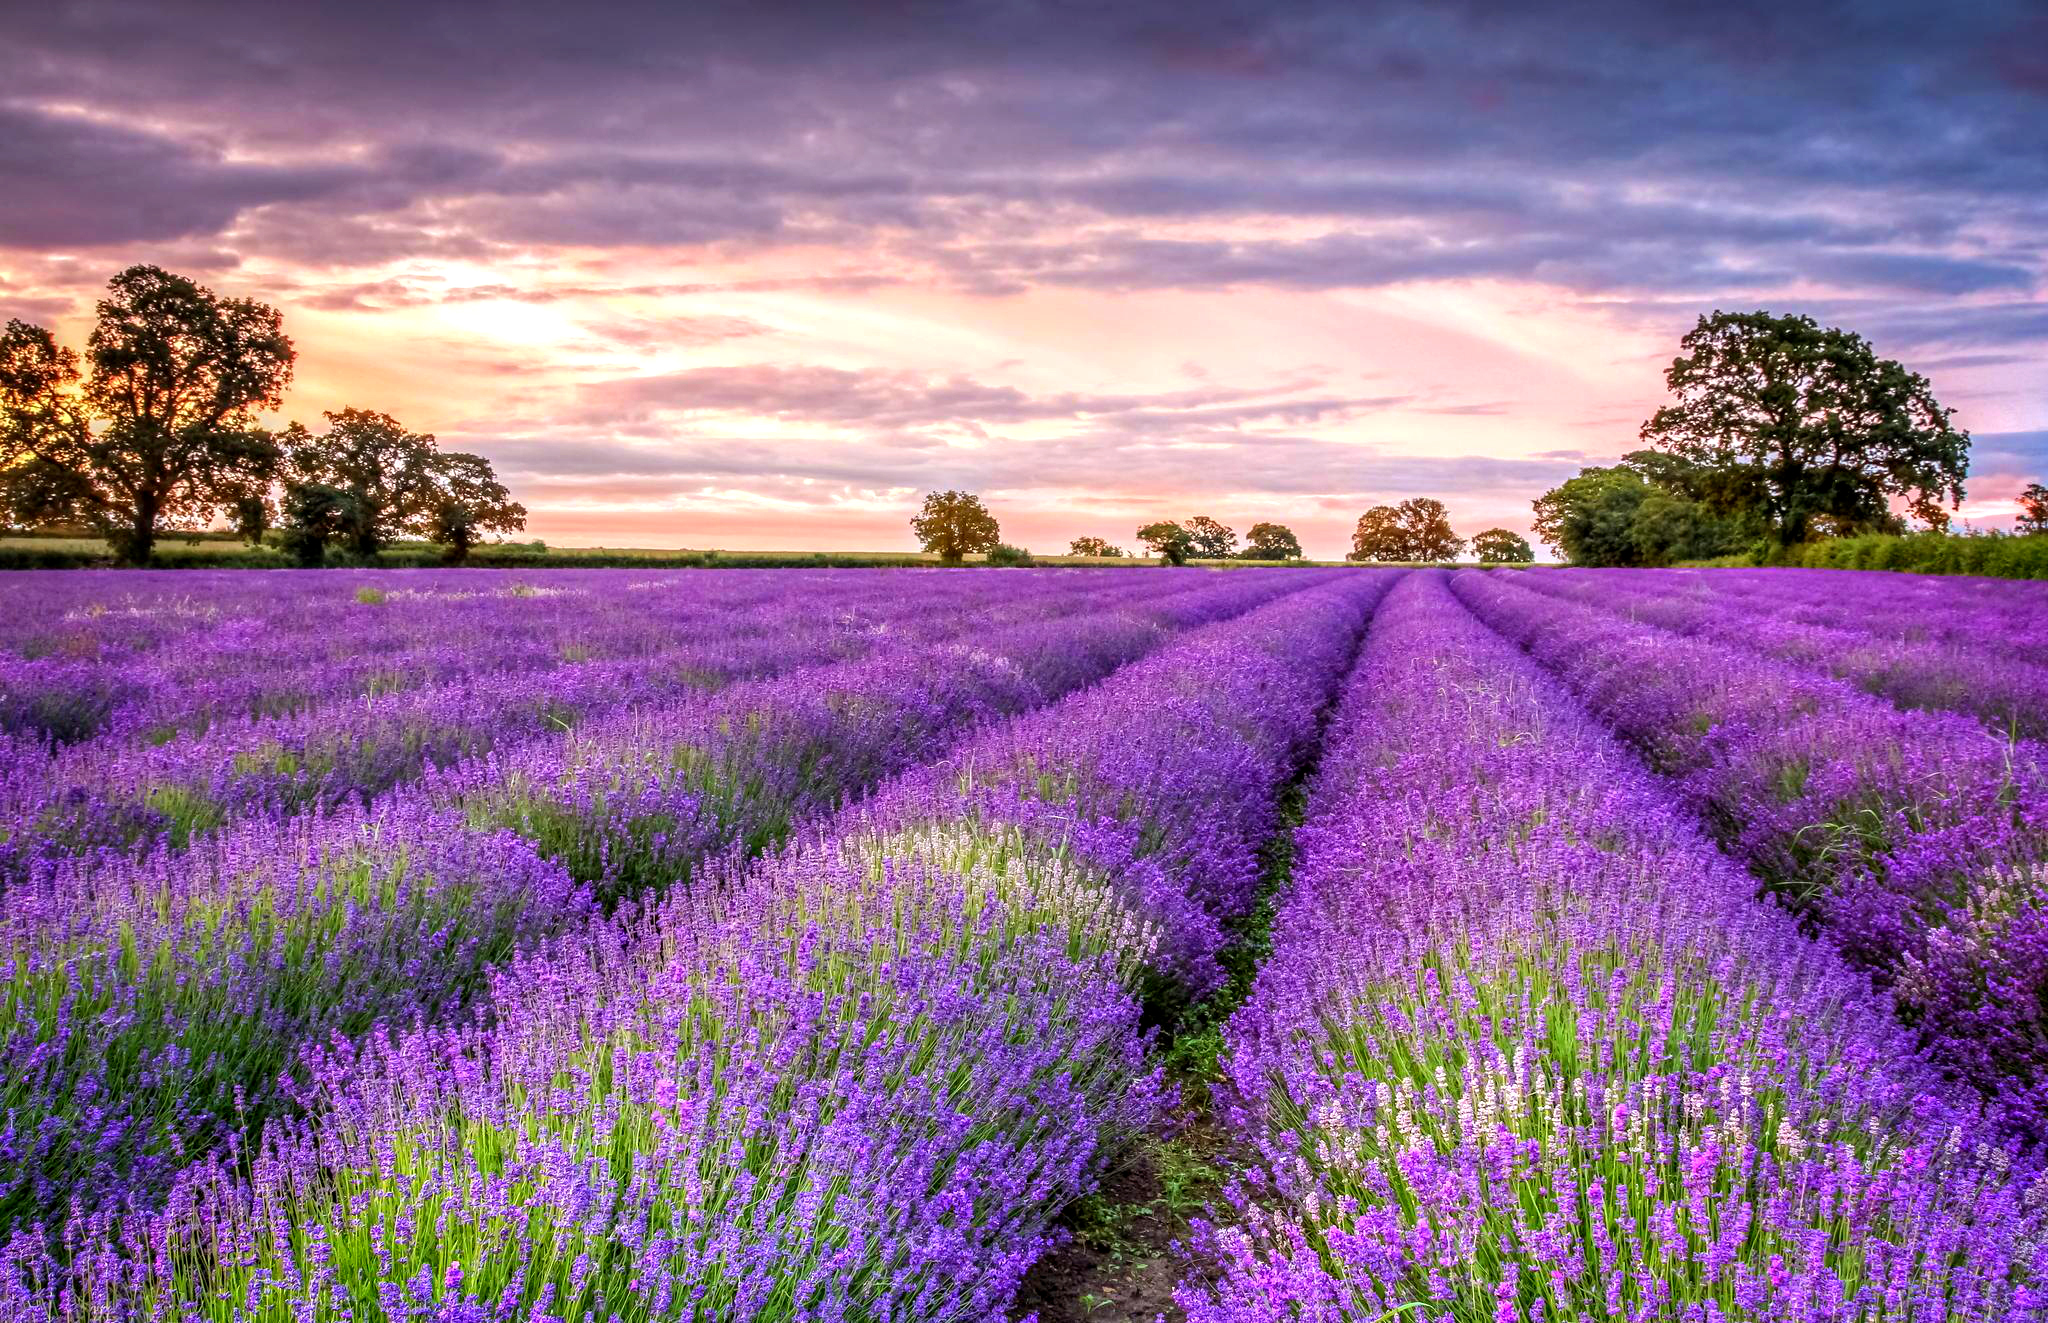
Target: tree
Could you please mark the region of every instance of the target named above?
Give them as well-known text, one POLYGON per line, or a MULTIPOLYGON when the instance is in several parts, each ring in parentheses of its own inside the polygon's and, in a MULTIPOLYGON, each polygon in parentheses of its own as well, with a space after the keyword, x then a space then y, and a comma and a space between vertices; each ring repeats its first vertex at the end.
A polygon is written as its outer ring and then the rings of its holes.
POLYGON ((1533 527, 1538 536, 1574 566, 1632 566, 1642 563, 1634 532, 1635 518, 1653 488, 1641 474, 1630 467, 1590 467, 1536 499, 1533 527))
POLYGON ((958 564, 969 554, 989 551, 998 543, 1000 536, 999 524, 977 495, 949 490, 927 494, 920 514, 909 522, 925 551, 937 553, 945 564, 958 564))
POLYGON ((1374 506, 1361 516, 1356 526, 1348 559, 1357 562, 1381 562, 1408 560, 1406 532, 1402 525, 1400 512, 1392 506, 1374 506))
POLYGON ((1247 535, 1247 544, 1242 554, 1245 559, 1266 560, 1282 560, 1301 559, 1304 554, 1296 535, 1286 526, 1268 522, 1253 524, 1247 535))
POLYGON ((1110 558, 1119 558, 1125 554, 1121 548, 1113 545, 1098 537, 1086 536, 1071 540, 1069 554, 1076 556, 1086 556, 1110 558))
POLYGON ((299 565, 315 568, 323 563, 328 545, 346 540, 354 519, 351 494, 341 489, 320 483, 296 483, 287 487, 282 504, 283 548, 299 565))
POLYGON ((525 528, 526 507, 511 500, 508 489, 496 479, 488 459, 465 451, 437 454, 430 470, 434 491, 425 530, 428 540, 447 549, 445 557, 452 564, 464 563, 481 532, 511 532, 525 528))
POLYGON ((1153 553, 1162 557, 1169 566, 1185 565, 1193 549, 1193 538, 1182 524, 1170 522, 1158 522, 1140 528, 1135 535, 1151 549, 1153 553))
POLYGON ((287 475, 284 511, 294 553, 305 563, 318 563, 322 556, 308 551, 308 541, 341 544, 358 560, 372 560, 382 547, 404 536, 423 537, 444 547, 450 563, 464 562, 481 533, 523 529, 527 512, 496 479, 488 459, 468 452, 440 452, 434 435, 412 433, 387 414, 351 408, 325 414, 329 429, 319 437, 295 423, 282 436, 287 475))
POLYGON ((1533 551, 1526 539, 1513 531, 1501 528, 1491 528, 1476 534, 1472 540, 1472 549, 1481 564, 1526 564, 1534 561, 1533 551))
POLYGON ((1234 531, 1206 515, 1198 515, 1186 521, 1184 526, 1189 535, 1193 556, 1206 559, 1227 559, 1233 554, 1237 540, 1234 531))
POLYGON ((42 328, 11 320, 0 338, 0 480, 9 510, 31 512, 39 522, 77 521, 106 537, 122 563, 146 564, 166 527, 199 527, 225 507, 244 484, 268 482, 278 455, 272 439, 257 423, 258 411, 278 407, 296 356, 276 309, 253 300, 220 298, 203 286, 153 266, 137 265, 112 278, 87 344, 83 377, 77 356, 42 328))
POLYGON ((1408 560, 1431 562, 1456 560, 1466 544, 1452 529, 1443 503, 1432 498, 1414 498, 1403 502, 1398 506, 1400 523, 1405 539, 1408 560))
POLYGON ((1659 462, 1672 457, 1635 451, 1616 466, 1588 468, 1535 501, 1535 532, 1572 564, 1583 566, 1662 566, 1680 560, 1710 558, 1750 548, 1769 531, 1760 506, 1745 504, 1739 494, 1741 480, 1731 480, 1718 498, 1698 480, 1659 462), (1704 499, 1691 493, 1708 490, 1704 499))
POLYGON ((987 552, 987 564, 996 567, 1030 567, 1033 563, 1033 557, 1027 549, 1009 544, 999 543, 987 552))
POLYGON ((1818 515, 1852 527, 1879 521, 1893 496, 1905 498, 1913 514, 1939 527, 1947 524, 1941 501, 1961 502, 1969 435, 1950 426, 1951 412, 1936 401, 1926 380, 1893 360, 1879 359, 1860 335, 1821 326, 1810 317, 1714 312, 1686 335, 1665 380, 1678 402, 1660 409, 1642 426, 1641 437, 1650 447, 1704 468, 1736 473, 1760 486, 1768 519, 1782 546, 1803 542, 1818 515))
POLYGON ((339 506, 341 539, 357 559, 372 559, 380 548, 408 532, 423 532, 440 496, 434 471, 438 453, 434 436, 408 432, 391 415, 351 408, 323 414, 330 427, 317 437, 295 423, 283 437, 290 487, 325 486, 345 495, 339 506))
POLYGON ((2020 495, 2019 500, 2021 511, 2014 531, 2020 535, 2037 535, 2048 534, 2048 488, 2038 482, 2028 484, 2020 495))

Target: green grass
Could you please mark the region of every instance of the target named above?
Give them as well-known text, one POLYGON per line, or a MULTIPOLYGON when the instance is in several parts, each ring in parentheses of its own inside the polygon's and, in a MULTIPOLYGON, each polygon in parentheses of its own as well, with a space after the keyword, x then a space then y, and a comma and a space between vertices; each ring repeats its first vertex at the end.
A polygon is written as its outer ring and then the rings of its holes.
POLYGON ((1924 531, 1899 536, 1879 535, 1826 539, 1783 549, 1773 548, 1709 560, 1680 562, 1686 568, 1752 567, 1760 565, 1893 571, 1941 575, 1964 575, 2024 579, 2048 579, 2048 534, 2022 537, 1998 533, 1958 534, 1924 531))

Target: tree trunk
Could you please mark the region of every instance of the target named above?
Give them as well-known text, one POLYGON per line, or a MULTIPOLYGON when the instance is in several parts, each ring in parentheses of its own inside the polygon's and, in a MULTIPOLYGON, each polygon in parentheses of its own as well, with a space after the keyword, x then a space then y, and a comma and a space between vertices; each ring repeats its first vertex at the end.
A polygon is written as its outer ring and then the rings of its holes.
POLYGON ((158 508, 159 503, 152 494, 139 495, 131 512, 129 527, 125 530, 118 530, 111 540, 118 563, 131 566, 147 566, 153 558, 158 508))

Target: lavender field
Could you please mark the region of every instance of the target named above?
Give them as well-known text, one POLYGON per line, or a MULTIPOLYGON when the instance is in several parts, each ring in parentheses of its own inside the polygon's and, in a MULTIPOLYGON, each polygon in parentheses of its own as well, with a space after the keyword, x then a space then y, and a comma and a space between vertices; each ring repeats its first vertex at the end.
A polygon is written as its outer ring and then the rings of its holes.
POLYGON ((17 573, 0 590, 0 1320, 1146 1320, 1150 1321, 2048 1320, 2048 585, 1832 571, 1261 569, 1257 570, 414 571, 17 573), (1110 1190, 1160 1153, 1197 1155, 1213 1177, 1150 1208, 1146 1250, 1100 1251, 1110 1190))

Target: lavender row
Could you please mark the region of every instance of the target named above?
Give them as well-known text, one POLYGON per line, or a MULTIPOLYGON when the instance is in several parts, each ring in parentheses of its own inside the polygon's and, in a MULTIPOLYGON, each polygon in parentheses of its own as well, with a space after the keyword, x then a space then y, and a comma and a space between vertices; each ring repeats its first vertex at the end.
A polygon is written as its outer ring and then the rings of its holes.
MULTIPOLYGON (((96 741, 40 757, 26 751, 0 778, 0 881, 38 854, 120 849, 167 834, 175 845, 236 817, 274 816, 365 801, 430 769, 474 757, 506 743, 548 737, 602 713, 685 698, 730 682, 865 655, 878 647, 907 645, 1140 596, 1149 587, 1128 574, 1111 580, 1058 575, 1007 596, 962 595, 959 575, 908 580, 867 575, 861 599, 819 603, 800 585, 741 614, 699 622, 700 639, 660 653, 490 675, 282 717, 226 721, 162 744, 96 741)), ((650 600, 612 608, 618 616, 656 608, 650 600)))
POLYGON ((1480 618, 1517 642, 1579 692, 1596 715, 1637 746, 1766 885, 1816 918, 1851 959, 1881 976, 1943 1065, 1999 1101, 2011 1126, 2037 1137, 2048 1133, 2048 1026, 2039 1009, 2048 974, 2048 769, 2039 744, 2007 742, 1959 714, 1905 710, 1830 678, 1735 647, 1684 636, 1531 591, 1498 575, 1465 573, 1452 586, 1480 618))
MULTIPOLYGON (((0 1090, 0 1151, 12 1159, 0 1189, 0 1230, 60 1212, 72 1197, 99 1208, 146 1200, 177 1169, 219 1142, 233 1121, 261 1122, 299 1045, 328 1034, 358 1035, 380 1018, 442 1020, 479 988, 484 971, 543 936, 588 925, 595 908, 678 879, 705 856, 761 846, 748 827, 791 822, 949 745, 977 723, 1044 703, 1147 651, 1184 623, 1227 616, 1304 582, 1281 574, 1212 580, 1136 612, 1120 608, 988 634, 978 645, 886 650, 873 659, 740 688, 703 720, 672 723, 668 732, 698 744, 662 746, 651 761, 665 765, 690 747, 692 775, 661 802, 669 825, 657 868, 606 851, 613 836, 647 840, 650 817, 592 812, 591 798, 557 797, 547 818, 530 811, 511 822, 538 841, 547 860, 502 829, 471 835, 462 816, 439 805, 445 784, 330 819, 262 820, 180 852, 163 847, 139 857, 49 860, 0 898, 0 930, 15 965, 0 1002, 0 1050, 20 1066, 0 1090)), ((493 795, 500 766, 484 760, 459 787, 478 797, 493 795)))
POLYGON ((1312 731, 1379 585, 1360 577, 1297 578, 1305 590, 1194 634, 1060 704, 998 728, 756 866, 732 885, 689 889, 519 961, 494 983, 491 1014, 464 1028, 378 1034, 318 1062, 308 1120, 270 1125, 244 1162, 218 1158, 187 1174, 158 1215, 78 1218, 56 1258, 21 1236, 0 1257, 0 1297, 16 1314, 81 1318, 436 1317, 982 1320, 999 1315, 1063 1203, 1088 1186, 1115 1144, 1152 1120, 1164 1098, 1137 1000, 1162 926, 1141 907, 1164 886, 1223 905, 1248 863, 1235 844, 1193 838, 1260 817, 1206 815, 1194 801, 1225 789, 1269 800, 1312 731))
MULTIPOLYGON (((574 660, 651 656, 703 636, 705 623, 742 616, 778 594, 757 579, 716 576, 637 580, 572 573, 549 578, 544 588, 493 571, 459 577, 381 573, 274 577, 253 587, 248 576, 203 573, 185 581, 144 573, 79 576, 27 574, 9 590, 18 610, 0 668, 0 729, 70 743, 89 738, 165 740, 227 718, 277 716, 464 677, 550 667, 574 660)), ((871 581, 812 581, 807 595, 857 603, 871 581)))
MULTIPOLYGON (((1996 730, 2033 741, 2048 737, 2048 665, 2021 660, 1988 621, 1978 619, 1938 638, 1910 637, 1884 626, 1878 604, 1893 595, 1852 576, 1840 584, 1829 612, 1789 611, 1766 599, 1721 590, 1713 580, 1683 571, 1589 571, 1534 574, 1523 582, 1531 588, 1685 634, 1742 647, 1825 672, 1905 707, 1968 712, 1996 730)), ((2048 649, 2048 612, 2007 623, 2048 649)), ((1951 615, 1967 623, 1971 616, 1953 611, 1951 615)))
POLYGON ((572 875, 597 887, 602 901, 668 887, 728 847, 754 853, 786 838, 792 826, 899 772, 937 758, 967 729, 1025 711, 1094 681, 1150 650, 1168 632, 1235 615, 1307 582, 1286 572, 1232 577, 1075 621, 1052 620, 998 630, 994 613, 962 619, 959 640, 925 648, 885 649, 862 661, 807 669, 737 688, 706 701, 635 706, 560 741, 532 742, 501 757, 475 758, 426 781, 425 793, 458 806, 478 825, 510 827, 566 863, 572 875))
POLYGON ((1773 905, 1753 901, 1751 879, 1706 842, 1678 803, 1555 682, 1466 613, 1436 576, 1413 575, 1383 605, 1334 722, 1275 927, 1272 957, 1226 1030, 1229 1124, 1262 1158, 1263 1172, 1236 1188, 1228 1220, 1199 1229, 1196 1274, 1178 1295, 1191 1323, 1368 1320, 1986 1320, 2041 1318, 2048 1301, 2042 1177, 1992 1140, 1973 1094, 1956 1094, 1919 1055, 1883 997, 1773 905))
POLYGON ((1784 569, 1672 572, 1672 576, 1699 580, 1702 589, 1722 598, 1755 602, 1796 619, 1817 624, 1850 626, 1909 640, 1929 640, 1964 647, 1982 647, 2037 664, 2048 664, 2048 638, 2041 630, 2042 613, 2048 610, 2048 588, 2037 582, 1957 576, 1931 576, 1872 571, 1784 569))

